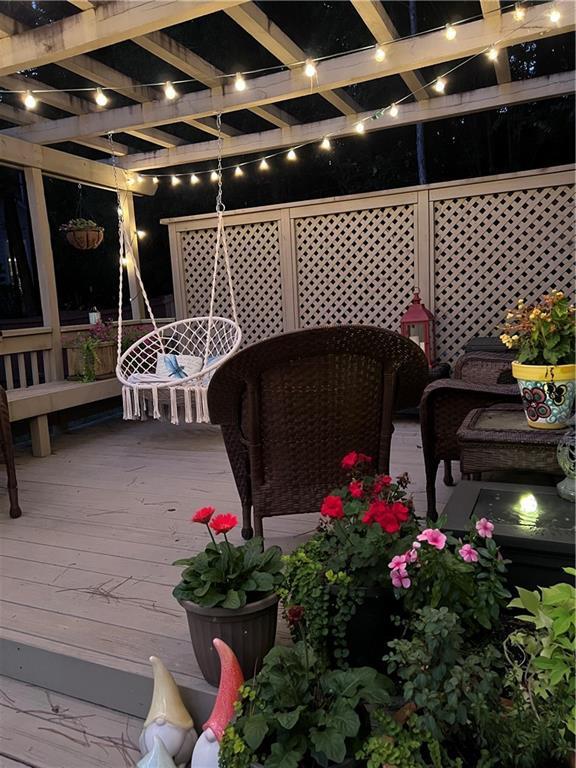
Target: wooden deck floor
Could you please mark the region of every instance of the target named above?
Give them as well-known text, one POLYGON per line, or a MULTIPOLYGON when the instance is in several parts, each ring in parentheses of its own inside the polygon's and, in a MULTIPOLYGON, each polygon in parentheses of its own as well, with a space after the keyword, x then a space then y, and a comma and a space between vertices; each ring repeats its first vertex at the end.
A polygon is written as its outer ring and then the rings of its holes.
MULTIPOLYGON (((63 435, 54 441, 52 456, 36 460, 25 451, 18 452, 17 465, 23 515, 19 520, 9 520, 3 483, 0 479, 0 528, 1 546, 0 637, 114 669, 149 675, 148 658, 152 653, 161 657, 182 685, 193 687, 200 677, 190 644, 185 616, 170 594, 180 570, 170 565, 174 560, 199 550, 205 543, 204 532, 188 522, 195 508, 209 503, 224 511, 239 512, 239 502, 218 428, 207 426, 174 427, 160 422, 125 423, 118 419, 63 435)), ((424 510, 424 470, 417 422, 399 422, 393 439, 392 466, 393 472, 409 471, 417 510, 424 510)), ((315 527, 316 515, 267 519, 264 524, 267 541, 288 550, 304 540, 315 527)), ((14 699, 30 689, 12 681, 8 696, 14 699)), ((440 507, 451 490, 438 484, 440 507)), ((6 732, 0 752, 16 760, 18 754, 6 750, 6 732)), ((46 768, 62 768, 65 764, 28 762, 46 768)), ((11 730, 10 721, 2 719, 2 728, 11 730)))

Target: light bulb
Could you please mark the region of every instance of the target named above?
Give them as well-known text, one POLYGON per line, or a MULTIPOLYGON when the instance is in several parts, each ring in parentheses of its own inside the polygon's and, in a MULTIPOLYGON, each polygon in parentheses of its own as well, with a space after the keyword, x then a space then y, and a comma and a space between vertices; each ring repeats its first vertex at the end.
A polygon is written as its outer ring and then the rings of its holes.
POLYGON ((391 117, 395 118, 397 117, 399 113, 399 109, 397 105, 396 104, 392 104, 389 109, 389 113, 391 117))
POLYGON ((385 60, 386 56, 385 50, 382 46, 378 45, 377 45, 374 52, 374 57, 377 62, 381 62, 385 60))
POLYGON ((124 216, 123 215, 123 211, 121 206, 118 206, 117 209, 117 215, 120 217, 124 216))
POLYGON ((109 100, 101 88, 97 88, 95 97, 95 101, 98 106, 103 107, 107 104, 109 100))
POLYGON ((365 126, 363 122, 357 122, 355 126, 355 131, 359 134, 364 134, 365 132, 365 126))
POLYGON ((138 184, 142 183, 144 181, 144 177, 142 175, 138 174, 136 177, 136 180, 138 184))
POLYGON ((550 13, 549 16, 551 22, 553 23, 557 23, 560 21, 561 17, 560 11, 556 8, 553 8, 550 13))
POLYGON ((264 157, 259 164, 259 169, 262 170, 269 170, 270 167, 266 159, 264 157))
POLYGON ((443 77, 439 77, 435 82, 433 87, 436 92, 441 94, 444 93, 446 85, 446 81, 443 77))
POLYGON ((173 175, 171 178, 171 182, 172 186, 176 186, 180 184, 181 182, 180 178, 177 176, 173 175))
POLYGON ((37 105, 37 100, 31 91, 27 90, 23 97, 23 102, 26 108, 30 110, 35 108, 37 105))
POLYGON ((165 95, 167 99, 171 100, 176 98, 178 94, 172 83, 168 80, 165 84, 164 89, 165 95))
POLYGON ((244 78, 241 73, 237 73, 235 77, 235 81, 234 85, 236 90, 239 91, 244 91, 246 88, 246 82, 244 78))
POLYGON ((314 61, 310 59, 308 59, 305 64, 304 73, 307 77, 312 78, 317 75, 317 69, 316 65, 314 61))
POLYGON ((199 184, 200 181, 197 175, 193 174, 190 177, 190 182, 192 185, 196 185, 199 184))
POLYGON ((219 178, 219 177, 218 173, 214 170, 213 170, 210 175, 210 180, 213 182, 218 182, 219 178))
POLYGON ((154 176, 152 180, 154 184, 158 184, 159 182, 159 178, 156 176, 154 176))
POLYGON ((450 40, 454 40, 457 34, 457 31, 455 27, 451 24, 446 24, 445 33, 447 39, 450 40))
POLYGON ((332 146, 329 138, 325 136, 320 145, 321 149, 326 150, 331 150, 332 146))
POLYGON ((496 61, 498 57, 498 50, 493 46, 488 50, 487 55, 488 59, 492 61, 496 61))
POLYGON ((241 177, 245 174, 240 166, 237 166, 235 169, 234 173, 235 177, 241 177))
POLYGON ((121 263, 123 267, 127 267, 129 262, 128 263, 128 259, 126 256, 122 256, 120 260, 121 263))
POLYGON ((294 149, 290 149, 287 154, 287 159, 291 161, 294 161, 298 158, 294 149))
POLYGON ((524 20, 525 16, 525 9, 522 5, 521 3, 516 3, 513 15, 514 20, 519 21, 520 21, 524 20))
POLYGON ((137 230, 136 234, 137 234, 138 239, 141 240, 145 238, 147 234, 147 232, 143 230, 137 230))
POLYGON ((128 177, 127 180, 127 185, 129 186, 133 186, 135 182, 134 178, 132 177, 128 177))

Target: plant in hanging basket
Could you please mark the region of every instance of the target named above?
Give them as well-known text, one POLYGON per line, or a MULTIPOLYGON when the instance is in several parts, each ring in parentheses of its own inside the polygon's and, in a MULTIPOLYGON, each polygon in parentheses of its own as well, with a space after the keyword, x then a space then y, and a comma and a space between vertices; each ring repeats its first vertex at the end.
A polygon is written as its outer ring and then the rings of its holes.
POLYGON ((205 525, 212 539, 204 551, 192 557, 176 561, 174 565, 185 566, 180 583, 173 589, 173 595, 186 610, 192 643, 201 671, 208 682, 217 686, 220 672, 220 663, 213 649, 212 638, 218 637, 231 647, 239 661, 245 677, 250 678, 258 671, 266 654, 275 642, 278 598, 274 591, 282 577, 282 557, 280 548, 276 546, 264 549, 262 538, 255 538, 238 547, 228 541, 227 535, 237 524, 236 516, 229 514, 216 514, 212 506, 197 510, 191 521, 205 525), (222 535, 223 540, 217 541, 215 536, 222 535))
POLYGON ((104 231, 104 228, 96 224, 93 220, 80 218, 75 218, 60 226, 60 231, 65 232, 67 241, 74 247, 81 250, 92 250, 98 247, 102 243, 104 231))

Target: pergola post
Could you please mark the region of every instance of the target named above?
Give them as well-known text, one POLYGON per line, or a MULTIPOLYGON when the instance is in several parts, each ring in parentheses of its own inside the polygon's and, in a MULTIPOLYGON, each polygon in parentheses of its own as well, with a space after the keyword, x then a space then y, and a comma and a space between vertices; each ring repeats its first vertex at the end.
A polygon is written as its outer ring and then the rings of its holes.
POLYGON ((24 171, 38 274, 40 296, 43 320, 43 325, 51 328, 52 340, 52 347, 50 351, 50 369, 49 377, 53 380, 62 380, 64 376, 60 322, 56 281, 49 223, 46 205, 42 173, 39 168, 27 167, 24 171))
POLYGON ((121 204, 125 226, 131 240, 134 261, 129 260, 126 267, 128 281, 132 320, 142 320, 145 316, 144 300, 136 274, 135 266, 140 270, 137 229, 133 198, 133 194, 128 191, 121 195, 121 204))

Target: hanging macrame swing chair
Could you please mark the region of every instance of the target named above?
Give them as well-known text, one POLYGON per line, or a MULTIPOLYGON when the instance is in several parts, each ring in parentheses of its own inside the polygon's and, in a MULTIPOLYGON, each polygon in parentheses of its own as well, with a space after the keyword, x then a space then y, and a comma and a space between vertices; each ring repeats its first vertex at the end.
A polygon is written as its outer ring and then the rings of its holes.
POLYGON ((224 205, 222 201, 222 188, 221 139, 219 135, 218 146, 218 187, 216 207, 217 221, 213 273, 208 316, 184 319, 158 328, 137 264, 134 259, 132 241, 124 223, 119 190, 117 186, 119 223, 119 256, 118 359, 116 374, 122 386, 124 419, 167 418, 175 425, 182 419, 187 423, 209 423, 207 393, 211 378, 216 369, 239 349, 242 337, 237 318, 235 298, 224 224, 224 205), (154 329, 134 343, 122 353, 122 295, 124 266, 127 262, 131 265, 137 279, 154 329), (227 276, 232 319, 213 315, 221 253, 223 258, 227 276))

